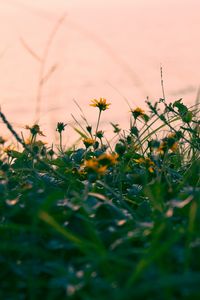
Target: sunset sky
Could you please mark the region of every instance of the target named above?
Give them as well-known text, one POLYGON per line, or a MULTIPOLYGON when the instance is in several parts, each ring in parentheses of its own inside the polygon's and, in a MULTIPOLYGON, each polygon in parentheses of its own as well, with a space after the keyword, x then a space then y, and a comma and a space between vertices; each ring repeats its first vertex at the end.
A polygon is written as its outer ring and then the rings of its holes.
POLYGON ((88 106, 90 99, 104 97, 112 103, 110 110, 105 113, 103 121, 107 122, 111 121, 123 124, 127 123, 129 109, 124 99, 126 98, 133 107, 137 105, 145 107, 144 101, 148 95, 153 101, 161 97, 160 68, 162 64, 166 95, 169 100, 175 100, 181 97, 188 103, 193 104, 200 84, 200 44, 199 40, 200 24, 199 12, 200 8, 199 0, 102 0, 0 0, 0 72, 1 108, 10 120, 19 128, 34 121, 39 81, 41 80, 41 61, 52 30, 58 24, 58 20, 63 17, 62 21, 59 25, 48 50, 43 71, 43 80, 46 75, 46 81, 41 92, 40 122, 45 130, 53 130, 57 121, 71 122, 71 112, 78 117, 79 113, 73 101, 74 98, 85 111, 91 123, 97 119, 93 108, 88 106), (47 76, 50 70, 54 70, 50 76, 47 76))

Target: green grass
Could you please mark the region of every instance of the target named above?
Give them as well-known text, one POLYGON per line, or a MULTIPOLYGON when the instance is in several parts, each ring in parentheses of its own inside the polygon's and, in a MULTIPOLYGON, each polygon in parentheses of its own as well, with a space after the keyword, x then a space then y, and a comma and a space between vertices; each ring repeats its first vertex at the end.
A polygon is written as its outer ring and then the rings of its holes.
POLYGON ((97 123, 93 129, 83 114, 84 126, 77 122, 75 130, 80 136, 81 143, 67 149, 63 144, 63 136, 68 125, 59 122, 56 129, 60 138, 59 147, 50 147, 41 142, 39 136, 43 134, 38 124, 28 127, 29 141, 20 137, 1 111, 0 117, 17 141, 15 148, 9 147, 9 141, 0 138, 0 267, 0 299, 13 300, 32 299, 43 299, 52 300, 56 299, 99 300, 105 299, 124 300, 140 299, 157 300, 200 299, 200 184, 199 179, 200 163, 199 159, 200 141, 198 116, 199 112, 198 105, 188 108, 179 100, 169 104, 162 98, 154 104, 147 101, 148 112, 133 108, 130 113, 130 129, 122 130, 118 124, 112 124, 114 139, 109 142, 100 129, 101 123, 101 115, 109 106, 105 99, 93 101, 94 110, 98 108, 97 123))

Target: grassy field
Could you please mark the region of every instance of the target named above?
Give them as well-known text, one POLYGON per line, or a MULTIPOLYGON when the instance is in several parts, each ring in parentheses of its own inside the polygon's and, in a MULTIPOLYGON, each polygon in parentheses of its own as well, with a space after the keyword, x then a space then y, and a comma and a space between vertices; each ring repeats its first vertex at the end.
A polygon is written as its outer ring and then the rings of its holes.
POLYGON ((200 166, 199 153, 200 147, 199 116, 199 108, 197 104, 189 108, 180 100, 168 104, 163 98, 154 104, 147 100, 146 112, 138 107, 130 110, 130 129, 122 130, 119 124, 110 124, 113 129, 113 140, 108 142, 101 128, 101 115, 108 109, 112 109, 106 99, 100 98, 91 102, 97 117, 97 124, 92 127, 87 119, 82 115, 85 126, 78 122, 74 128, 80 137, 80 142, 67 149, 62 141, 68 125, 59 121, 56 129, 60 142, 57 147, 44 144, 42 140, 43 133, 38 124, 27 126, 27 136, 20 136, 11 125, 4 114, 0 111, 0 118, 16 140, 16 144, 12 145, 1 136, 0 141, 0 244, 0 299, 10 300, 37 299, 52 300, 56 299, 99 300, 105 299, 122 300, 136 299, 159 300, 200 299, 200 181, 199 176, 200 166))

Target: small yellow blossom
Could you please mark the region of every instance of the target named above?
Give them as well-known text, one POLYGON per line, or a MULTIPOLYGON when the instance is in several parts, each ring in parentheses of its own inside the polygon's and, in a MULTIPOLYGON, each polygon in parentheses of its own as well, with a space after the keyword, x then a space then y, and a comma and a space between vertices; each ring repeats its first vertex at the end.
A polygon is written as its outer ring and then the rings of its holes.
POLYGON ((119 155, 115 153, 105 153, 101 154, 98 158, 98 162, 100 162, 100 164, 105 165, 115 165, 117 162, 117 158, 118 160, 119 155))
POLYGON ((170 148, 171 151, 174 152, 178 149, 178 142, 175 142, 170 148))
MULTIPOLYGON (((175 142, 170 145, 168 145, 167 141, 165 141, 161 143, 156 152, 161 155, 165 155, 163 154, 165 153, 169 150, 172 150, 170 151, 175 152, 178 148, 178 142, 174 141, 175 142)), ((170 137, 168 138, 172 138, 174 137, 170 137)))
POLYGON ((139 117, 144 117, 145 115, 145 111, 143 110, 139 107, 138 107, 133 110, 131 110, 131 112, 134 118, 137 119, 139 117))
POLYGON ((78 174, 81 176, 83 176, 87 174, 85 170, 81 168, 81 169, 78 170, 78 174))
POLYGON ((149 157, 143 158, 142 157, 138 159, 134 159, 135 162, 139 164, 141 164, 147 167, 149 172, 151 173, 155 172, 154 171, 155 164, 149 157))
POLYGON ((95 141, 95 140, 90 138, 87 138, 83 139, 83 142, 86 147, 87 148, 93 145, 94 145, 95 141))
POLYGON ((94 170, 95 169, 98 167, 98 161, 95 159, 91 159, 87 160, 84 162, 85 168, 92 169, 94 170))
POLYGON ((12 154, 12 150, 13 152, 15 150, 15 146, 14 145, 10 145, 8 146, 3 148, 3 152, 4 152, 9 156, 13 155, 12 154))
POLYGON ((135 162, 139 164, 143 164, 145 161, 145 159, 144 158, 140 158, 138 159, 134 159, 135 162))
POLYGON ((108 109, 111 103, 107 103, 107 100, 104 98, 100 98, 99 100, 95 99, 91 100, 93 102, 89 105, 95 107, 98 107, 100 111, 104 111, 104 110, 108 109))
POLYGON ((155 165, 155 164, 148 156, 146 159, 145 157, 145 162, 150 165, 155 165))
POLYGON ((84 163, 85 170, 94 172, 100 175, 104 175, 107 169, 107 165, 103 166, 100 164, 99 163, 96 158, 91 158, 93 159, 86 160, 84 163))
POLYGON ((167 147, 167 143, 166 142, 162 142, 158 148, 157 148, 156 152, 161 155, 164 155, 165 151, 166 153, 167 147))
POLYGON ((95 170, 97 174, 98 173, 100 175, 104 175, 105 174, 107 170, 107 166, 100 166, 95 170))
POLYGON ((15 149, 15 146, 14 145, 10 145, 6 147, 4 147, 3 151, 6 153, 15 149))
POLYGON ((175 152, 178 148, 178 144, 176 136, 176 133, 170 133, 170 135, 169 133, 167 137, 168 141, 169 149, 173 152, 175 152))
POLYGON ((169 133, 167 137, 171 139, 174 138, 176 138, 176 134, 172 132, 173 133, 169 133))
POLYGON ((153 167, 149 167, 148 169, 150 173, 153 173, 154 171, 153 167))

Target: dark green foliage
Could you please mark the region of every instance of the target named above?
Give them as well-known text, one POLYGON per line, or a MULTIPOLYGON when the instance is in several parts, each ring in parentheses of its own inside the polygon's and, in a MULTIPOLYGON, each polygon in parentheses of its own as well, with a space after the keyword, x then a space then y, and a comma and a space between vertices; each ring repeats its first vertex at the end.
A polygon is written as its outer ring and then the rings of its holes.
MULTIPOLYGON (((5 141, 0 147, 0 271, 0 299, 12 300, 39 299, 53 300, 57 299, 88 300, 101 299, 126 300, 138 299, 157 300, 180 300, 200 299, 200 194, 199 173, 200 169, 199 156, 199 126, 197 118, 198 110, 194 111, 187 108, 180 100, 168 105, 164 99, 154 105, 148 102, 151 116, 147 116, 140 108, 133 110, 134 114, 130 130, 122 133, 117 124, 112 124, 114 131, 118 136, 118 140, 114 146, 115 152, 111 151, 109 143, 105 145, 104 135, 97 131, 92 137, 92 127, 87 125, 86 131, 95 142, 84 148, 64 150, 62 143, 62 134, 66 125, 58 122, 57 130, 60 135, 59 151, 47 147, 35 138, 39 135, 43 135, 38 126, 27 127, 32 135, 31 141, 27 146, 18 136, 17 140, 24 146, 22 150, 5 149, 5 141), (160 121, 155 130, 154 122, 155 118, 160 121), (163 135, 162 129, 167 127, 168 132, 163 135), (164 105, 164 111, 161 111, 160 104, 164 105)), ((17 135, 3 114, 3 122, 17 135)))

